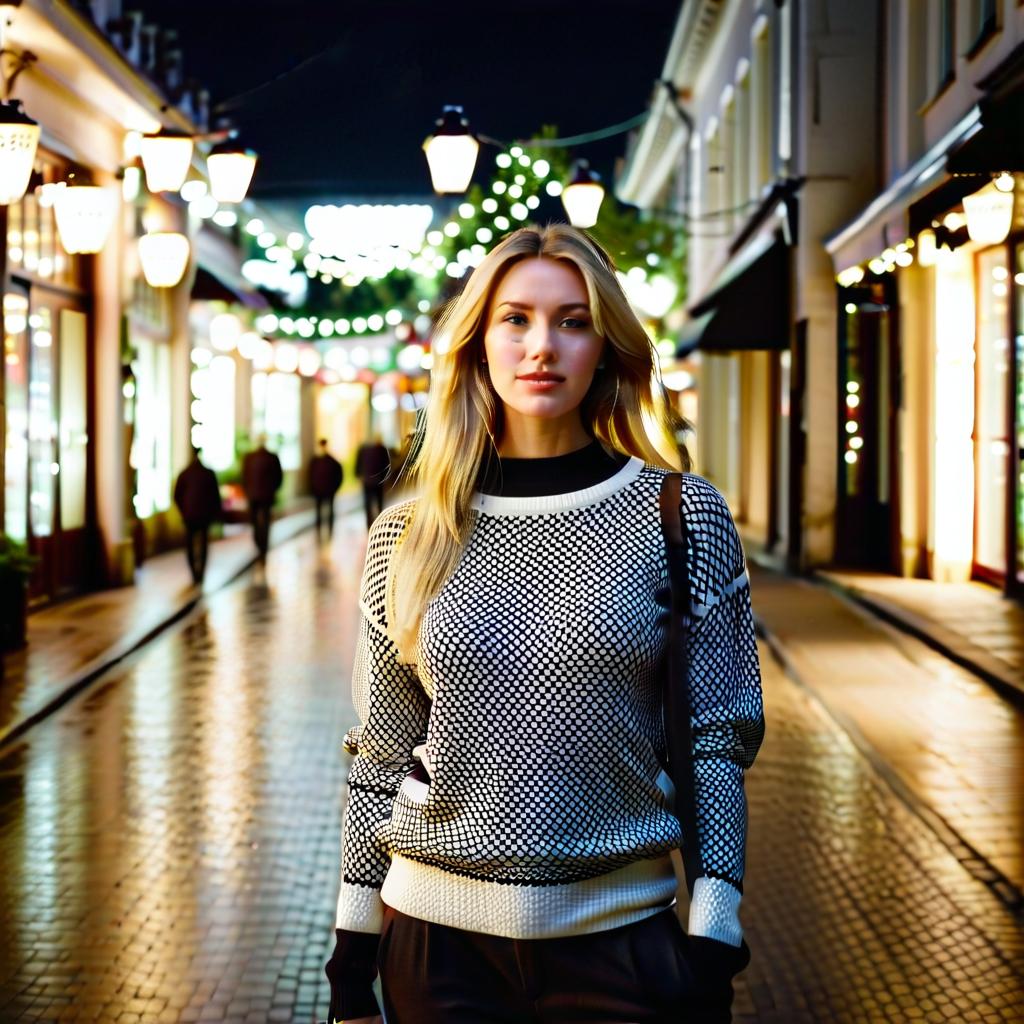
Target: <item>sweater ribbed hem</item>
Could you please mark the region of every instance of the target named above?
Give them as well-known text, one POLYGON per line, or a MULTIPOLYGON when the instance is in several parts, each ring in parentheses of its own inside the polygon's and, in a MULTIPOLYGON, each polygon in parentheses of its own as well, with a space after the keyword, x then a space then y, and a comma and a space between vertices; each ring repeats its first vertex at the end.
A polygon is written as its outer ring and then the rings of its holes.
POLYGON ((604 931, 642 920, 674 904, 677 883, 669 856, 643 860, 594 878, 558 886, 538 886, 499 884, 455 874, 394 855, 381 894, 384 903, 409 916, 468 931, 521 939, 551 938, 604 931))
POLYGON ((644 461, 634 455, 611 477, 588 488, 559 494, 523 497, 501 496, 474 492, 471 501, 472 508, 485 514, 504 516, 523 516, 551 514, 588 506, 611 496, 635 480, 644 468, 644 461))

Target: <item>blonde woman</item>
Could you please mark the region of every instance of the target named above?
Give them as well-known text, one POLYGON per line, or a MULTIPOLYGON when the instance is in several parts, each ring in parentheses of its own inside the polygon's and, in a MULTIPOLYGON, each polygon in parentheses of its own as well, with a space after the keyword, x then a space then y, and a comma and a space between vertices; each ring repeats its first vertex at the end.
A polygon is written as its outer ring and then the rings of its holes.
POLYGON ((379 969, 387 1024, 538 1024, 729 1020, 732 977, 749 959, 738 916, 744 865, 746 818, 743 779, 764 734, 760 680, 742 549, 725 501, 707 481, 684 473, 681 511, 690 535, 691 610, 688 637, 697 819, 703 873, 694 886, 686 934, 672 909, 677 886, 669 854, 681 841, 680 823, 671 812, 658 672, 666 645, 666 555, 659 514, 661 479, 679 466, 649 338, 631 311, 607 254, 581 230, 554 226, 516 230, 484 259, 438 327, 426 426, 412 472, 420 496, 383 512, 370 535, 361 592, 362 625, 353 678, 358 750, 349 777, 335 952, 328 965, 334 1020, 380 1022, 371 984, 379 969))

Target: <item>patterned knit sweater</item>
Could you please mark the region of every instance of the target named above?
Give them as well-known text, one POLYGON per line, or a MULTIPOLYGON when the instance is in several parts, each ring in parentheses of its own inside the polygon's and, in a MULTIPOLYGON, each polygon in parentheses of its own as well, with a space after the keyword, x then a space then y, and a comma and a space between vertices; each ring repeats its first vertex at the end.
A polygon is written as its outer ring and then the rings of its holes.
MULTIPOLYGON (((415 504, 409 501, 386 510, 371 529, 361 592, 362 619, 353 678, 360 750, 350 771, 336 927, 349 932, 379 932, 383 903, 418 918, 472 931, 519 938, 543 938, 604 930, 636 921, 672 904, 676 886, 668 854, 682 841, 679 823, 666 807, 670 784, 661 767, 666 749, 657 671, 668 641, 668 574, 658 505, 663 469, 623 459, 605 464, 596 483, 563 493, 549 493, 556 459, 501 461, 549 466, 546 480, 529 496, 483 493, 474 494, 475 523, 457 569, 425 610, 420 635, 419 670, 400 663, 384 628, 387 562, 415 504)), ((698 826, 703 872, 691 899, 689 932, 738 945, 746 827, 743 773, 753 762, 764 732, 759 669, 742 548, 725 500, 705 479, 685 474, 681 510, 690 535, 691 618, 688 638, 698 826)), ((597 444, 562 458, 562 478, 578 481, 604 452, 597 444)))

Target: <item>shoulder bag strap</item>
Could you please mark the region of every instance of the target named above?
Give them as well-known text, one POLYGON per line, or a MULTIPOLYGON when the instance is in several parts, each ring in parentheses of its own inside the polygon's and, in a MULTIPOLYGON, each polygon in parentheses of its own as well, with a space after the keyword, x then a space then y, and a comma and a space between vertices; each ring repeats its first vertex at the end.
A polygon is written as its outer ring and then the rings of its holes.
POLYGON ((663 684, 663 718, 665 726, 669 773, 676 792, 674 809, 682 830, 682 854, 688 890, 692 897, 695 881, 703 872, 696 818, 687 640, 687 627, 690 616, 690 591, 688 565, 688 536, 681 512, 682 475, 671 472, 664 477, 660 494, 660 511, 668 564, 671 592, 671 612, 667 664, 663 684))

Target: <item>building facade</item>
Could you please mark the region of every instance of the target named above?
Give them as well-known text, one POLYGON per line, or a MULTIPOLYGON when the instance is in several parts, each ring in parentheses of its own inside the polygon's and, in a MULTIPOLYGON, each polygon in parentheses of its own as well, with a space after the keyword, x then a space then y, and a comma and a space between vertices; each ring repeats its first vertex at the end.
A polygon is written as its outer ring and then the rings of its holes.
POLYGON ((671 207, 684 214, 688 236, 688 318, 679 335, 679 351, 698 365, 698 467, 726 493, 748 542, 798 567, 831 562, 835 551, 836 457, 836 316, 834 271, 821 240, 842 225, 872 195, 876 155, 863 139, 873 128, 877 93, 875 79, 861 72, 878 45, 879 25, 872 6, 827 2, 799 5, 790 0, 695 0, 683 4, 648 121, 632 145, 617 187, 620 198, 644 208, 671 207))
POLYGON ((1014 0, 918 3, 892 1, 882 6, 885 45, 879 51, 878 73, 885 91, 872 142, 882 157, 878 189, 861 211, 825 242, 837 279, 835 302, 839 326, 838 521, 843 524, 842 560, 888 571, 943 580, 982 579, 1018 597, 1024 592, 1024 489, 1021 477, 1024 454, 1024 216, 1020 207, 1024 165, 1024 6, 1014 0), (872 525, 871 550, 858 549, 854 524, 866 513, 872 525))

